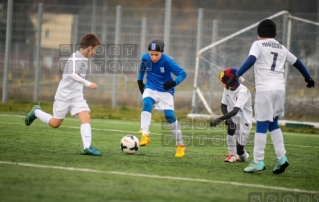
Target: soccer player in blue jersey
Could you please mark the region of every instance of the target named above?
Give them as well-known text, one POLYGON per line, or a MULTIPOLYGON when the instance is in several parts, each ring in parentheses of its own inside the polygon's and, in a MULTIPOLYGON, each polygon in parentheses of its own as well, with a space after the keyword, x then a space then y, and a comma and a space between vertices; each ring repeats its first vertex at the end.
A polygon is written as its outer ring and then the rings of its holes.
POLYGON ((155 110, 163 111, 172 133, 176 141, 176 157, 184 157, 186 147, 183 142, 182 138, 182 134, 179 122, 176 118, 174 111, 174 87, 178 85, 186 78, 187 74, 174 60, 164 53, 164 42, 159 39, 152 39, 148 45, 148 53, 142 55, 142 59, 137 80, 140 92, 143 96, 143 108, 141 114, 141 128, 142 136, 140 140, 140 146, 146 146, 150 144, 149 129, 151 123, 152 109, 155 104, 155 110), (146 83, 142 82, 146 73, 146 83), (175 75, 177 79, 173 79, 171 74, 175 75))
POLYGON ((285 71, 284 64, 287 62, 299 70, 305 79, 308 88, 311 88, 315 86, 315 82, 311 77, 306 68, 301 61, 282 45, 274 39, 276 35, 276 25, 271 19, 265 19, 259 23, 257 30, 258 38, 252 45, 247 59, 238 70, 235 76, 228 80, 226 87, 245 73, 250 67, 254 66, 255 84, 256 90, 254 112, 255 110, 255 118, 257 122, 254 143, 254 159, 243 171, 249 173, 260 171, 265 169, 264 156, 264 150, 266 145, 267 131, 270 132, 272 142, 275 150, 277 162, 273 170, 273 174, 282 174, 289 165, 284 144, 283 135, 278 124, 278 118, 283 117, 284 113, 285 89, 285 71))

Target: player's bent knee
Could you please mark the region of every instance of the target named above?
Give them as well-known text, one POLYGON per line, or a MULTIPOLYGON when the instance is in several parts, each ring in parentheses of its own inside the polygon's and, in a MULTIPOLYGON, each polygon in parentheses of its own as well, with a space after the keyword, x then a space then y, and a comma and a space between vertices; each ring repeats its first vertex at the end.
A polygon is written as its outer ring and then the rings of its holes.
POLYGON ((257 121, 256 126, 256 132, 259 133, 267 133, 267 132, 269 125, 270 122, 268 121, 257 121))
POLYGON ((236 128, 234 128, 228 127, 227 132, 228 135, 233 136, 235 134, 236 128))
POLYGON ((231 130, 236 130, 236 124, 234 122, 230 122, 228 126, 228 128, 233 129, 231 130))
POLYGON ((233 136, 235 134, 236 128, 236 124, 233 122, 231 122, 228 126, 227 130, 227 134, 231 136, 233 136))
POLYGON ((58 124, 49 125, 53 128, 59 128, 61 126, 58 124))
POLYGON ((51 118, 48 124, 50 126, 53 128, 59 128, 61 125, 63 121, 63 119, 59 119, 51 118))
POLYGON ((55 121, 49 123, 49 125, 53 128, 59 128, 60 127, 62 122, 53 122, 55 121))
POLYGON ((83 125, 84 122, 85 123, 90 123, 90 115, 87 111, 83 111, 79 113, 78 112, 77 116, 83 125))
POLYGON ((169 124, 174 123, 176 120, 176 118, 173 110, 164 110, 164 114, 166 119, 169 124))
POLYGON ((274 130, 279 129, 278 118, 278 116, 274 118, 273 122, 270 122, 268 128, 268 129, 270 132, 274 130))
POLYGON ((155 102, 151 97, 147 97, 143 99, 143 111, 147 111, 151 113, 152 111, 153 106, 155 102))

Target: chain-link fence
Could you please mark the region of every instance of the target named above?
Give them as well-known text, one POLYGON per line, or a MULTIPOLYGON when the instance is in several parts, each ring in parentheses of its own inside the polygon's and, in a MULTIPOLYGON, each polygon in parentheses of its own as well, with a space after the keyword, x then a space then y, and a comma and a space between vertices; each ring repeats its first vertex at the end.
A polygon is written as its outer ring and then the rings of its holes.
MULTIPOLYGON (((226 67, 233 67, 238 69, 247 58, 250 49, 253 42, 257 40, 257 35, 256 31, 258 23, 253 23, 251 26, 225 38, 221 41, 213 45, 205 47, 198 56, 198 75, 196 84, 198 88, 197 92, 194 94, 193 113, 198 114, 207 114, 212 113, 217 114, 221 114, 220 105, 223 89, 219 77, 220 72, 224 71, 226 67)), ((277 30, 276 39, 293 53, 297 58, 303 62, 314 80, 318 82, 318 77, 319 63, 318 59, 319 37, 319 23, 309 21, 289 15, 287 12, 281 12, 272 17, 276 24, 277 30), (288 14, 291 21, 291 26, 288 26, 288 14)), ((317 88, 308 89, 303 77, 297 68, 290 65, 286 64, 285 68, 286 74, 286 82, 285 119, 291 119, 299 121, 318 121, 319 109, 319 99, 317 88)), ((251 91, 253 98, 255 94, 255 83, 254 72, 253 67, 243 75, 245 79, 244 85, 251 91)))
MULTIPOLYGON (((160 8, 153 9, 147 8, 107 7, 98 5, 94 8, 90 6, 84 7, 80 6, 42 5, 41 41, 38 36, 39 12, 39 4, 15 4, 13 8, 10 56, 8 69, 8 85, 1 85, 0 92, 2 96, 5 87, 7 91, 8 101, 22 100, 27 101, 34 101, 35 97, 40 101, 53 101, 58 84, 61 78, 60 59, 63 45, 76 45, 84 34, 92 31, 98 35, 105 47, 116 43, 122 47, 127 44, 137 45, 136 56, 129 61, 136 60, 136 67, 141 56, 146 50, 148 41, 153 38, 164 38, 166 9, 160 8), (39 68, 37 68, 37 48, 39 52, 39 68), (42 43, 37 47, 37 40, 42 43), (38 92, 34 89, 38 86, 38 92)), ((188 72, 188 77, 176 88, 175 101, 176 106, 191 109, 194 74, 197 47, 202 48, 251 24, 273 14, 266 12, 222 11, 216 10, 194 9, 186 10, 172 9, 169 21, 169 43, 165 44, 165 51, 188 72), (199 12, 201 12, 202 19, 198 22, 199 12), (215 23, 219 26, 213 29, 215 23), (201 23, 200 30, 198 24, 201 23)), ((103 103, 114 102, 118 105, 141 105, 141 97, 136 83, 137 77, 137 72, 127 74, 122 71, 115 75, 107 71, 97 72, 92 70, 88 72, 87 79, 98 84, 98 89, 93 91, 85 89, 85 96, 88 102, 103 103)), ((7 5, 4 5, 0 13, 3 17, 0 21, 0 83, 4 83, 4 64, 7 5)), ((301 40, 295 43, 304 44, 294 53, 298 56, 303 56, 303 60, 307 61, 307 47, 304 43, 311 43, 311 40, 305 41, 301 40)), ((227 62, 222 65, 226 67, 231 65, 238 66, 243 57, 230 64, 235 52, 231 51, 227 53, 227 62)), ((298 16, 316 20, 316 14, 301 14, 298 16)), ((252 41, 242 40, 238 43, 249 44, 252 41)), ((104 57, 105 61, 115 59, 110 57, 104 57)), ((115 58, 123 62, 128 58, 115 58)), ((105 69, 110 68, 105 65, 105 69)))

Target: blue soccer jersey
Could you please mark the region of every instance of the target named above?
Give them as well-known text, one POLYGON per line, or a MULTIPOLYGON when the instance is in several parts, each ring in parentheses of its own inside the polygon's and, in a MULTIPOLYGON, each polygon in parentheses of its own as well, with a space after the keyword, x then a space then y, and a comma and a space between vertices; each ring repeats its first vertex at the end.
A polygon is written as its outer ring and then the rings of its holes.
POLYGON ((175 81, 176 83, 177 85, 183 81, 186 77, 187 75, 185 71, 172 59, 168 56, 164 54, 163 53, 159 61, 155 63, 151 60, 150 56, 147 52, 146 54, 142 55, 142 60, 140 66, 140 68, 138 74, 138 80, 143 80, 145 74, 146 72, 146 79, 145 88, 148 88, 156 91, 163 92, 168 92, 174 95, 174 88, 173 88, 166 90, 163 88, 163 84, 168 81, 175 81), (172 74, 176 76, 175 80, 172 78, 172 74))

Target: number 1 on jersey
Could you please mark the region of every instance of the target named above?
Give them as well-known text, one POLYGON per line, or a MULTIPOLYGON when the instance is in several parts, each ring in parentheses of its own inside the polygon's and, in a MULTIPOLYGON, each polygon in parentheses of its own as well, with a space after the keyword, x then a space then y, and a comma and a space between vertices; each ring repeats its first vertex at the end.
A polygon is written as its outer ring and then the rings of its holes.
POLYGON ((276 66, 276 62, 278 54, 279 53, 273 52, 270 53, 274 55, 273 60, 273 62, 271 67, 271 71, 274 71, 276 66))

